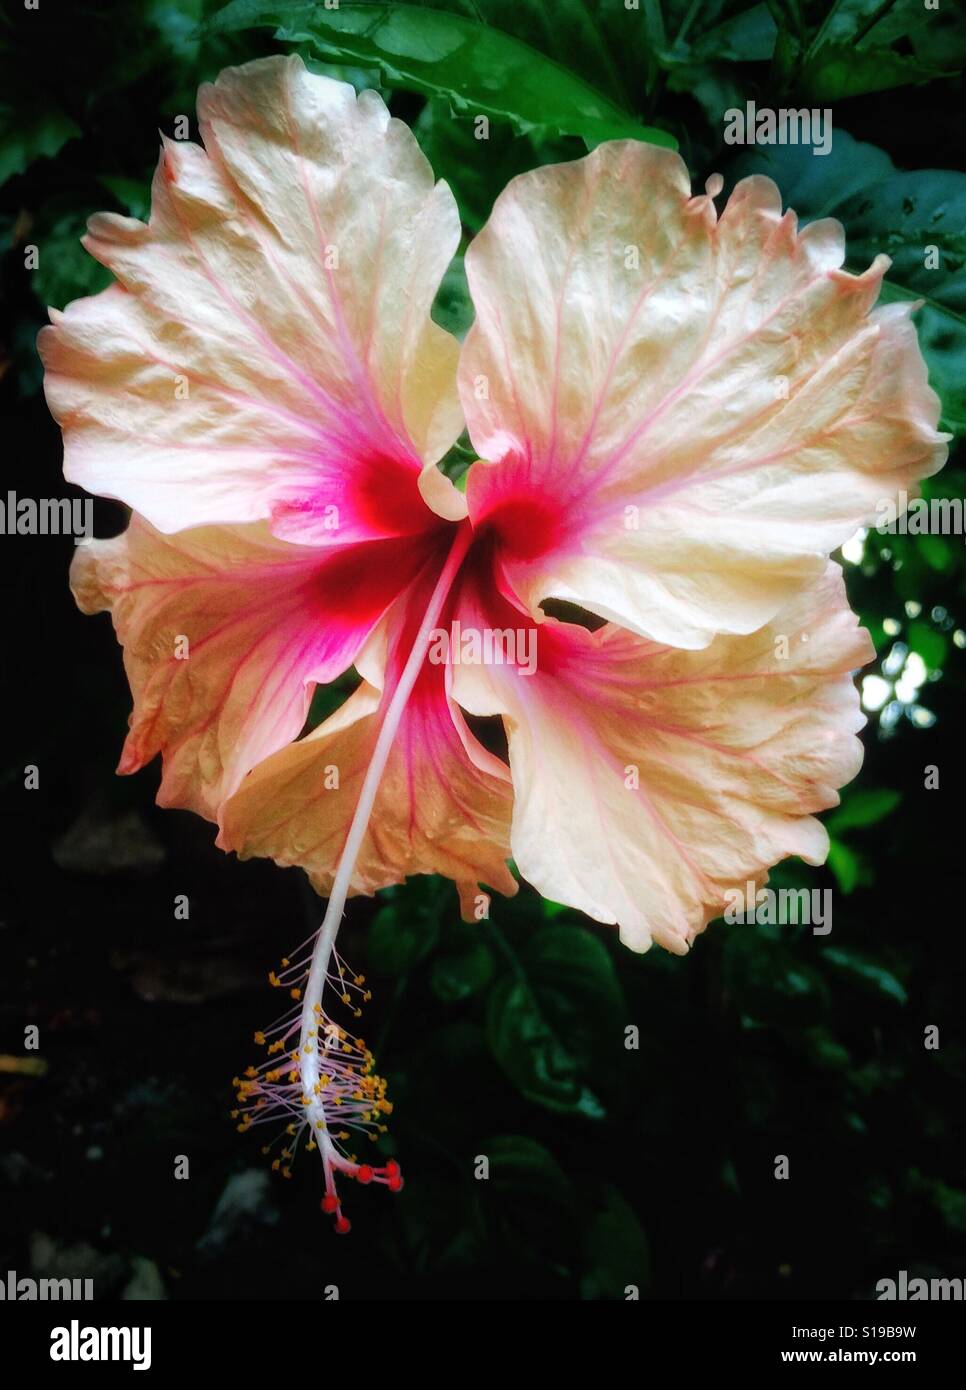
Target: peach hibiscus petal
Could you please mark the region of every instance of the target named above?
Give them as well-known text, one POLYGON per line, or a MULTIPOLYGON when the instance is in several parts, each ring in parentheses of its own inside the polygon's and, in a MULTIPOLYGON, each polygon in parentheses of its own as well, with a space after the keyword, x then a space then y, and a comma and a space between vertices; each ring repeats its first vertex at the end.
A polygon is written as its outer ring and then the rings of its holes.
MULTIPOLYGON (((622 940, 635 950, 647 949, 653 939, 678 954, 725 907, 727 890, 766 880, 768 868, 792 853, 814 864, 825 860, 828 836, 813 814, 838 803, 837 789, 858 773, 863 751, 856 734, 864 722, 850 672, 874 656, 871 641, 847 607, 840 569, 830 563, 821 579, 753 636, 720 636, 701 651, 669 649, 608 624, 594 633, 550 620, 539 626, 537 671, 526 677, 510 666, 457 667, 453 689, 462 706, 475 715, 504 714, 515 796, 511 842, 518 869, 541 893, 607 923, 619 923, 622 940)), ((463 621, 511 626, 511 616, 466 604, 463 621)))
MULTIPOLYGON (((507 866, 512 794, 507 770, 476 742, 446 691, 442 667, 425 666, 412 693, 379 786, 374 808, 352 875, 350 895, 373 894, 416 873, 439 873, 458 884, 463 915, 472 921, 480 883, 511 896, 518 887, 507 866)), ((379 730, 387 696, 365 681, 340 710, 307 737, 258 765, 224 807, 219 845, 244 857, 267 856, 284 866, 303 866, 320 894, 329 894, 379 730)))
POLYGON ((153 185, 150 223, 110 213, 92 217, 84 244, 118 279, 104 294, 74 302, 39 335, 48 402, 65 435, 65 476, 92 492, 123 499, 165 533, 193 525, 271 520, 275 534, 322 545, 417 532, 437 521, 427 506, 460 508, 446 479, 421 479, 457 437, 463 424, 454 380, 459 345, 430 319, 431 302, 460 236, 453 195, 434 176, 409 129, 390 117, 379 96, 308 72, 298 57, 273 57, 225 72, 198 93, 199 123, 206 147, 165 139, 153 185))
POLYGON ((391 540, 333 551, 291 544, 273 537, 263 522, 243 527, 203 527, 166 536, 135 515, 128 530, 113 540, 87 542, 76 551, 71 577, 75 598, 86 613, 111 610, 135 704, 118 771, 132 773, 160 753, 164 756, 159 804, 188 808, 215 820, 220 806, 254 765, 297 737, 305 721, 315 682, 327 683, 345 671, 400 590, 426 564, 428 549, 411 540, 391 540))
POLYGON ((460 355, 460 389, 473 446, 485 461, 472 468, 466 493, 474 523, 489 519, 504 537, 508 580, 534 613, 544 597, 570 600, 645 637, 697 649, 718 633, 748 633, 766 623, 803 584, 821 575, 829 553, 874 516, 877 505, 942 467, 946 437, 936 432, 939 402, 929 387, 907 305, 873 310, 888 259, 881 256, 862 276, 845 273, 843 229, 829 219, 800 230, 772 181, 756 176, 737 185, 719 220, 708 196, 692 197, 687 169, 676 154, 637 142, 612 142, 574 163, 537 169, 511 181, 465 258, 477 318, 460 355))

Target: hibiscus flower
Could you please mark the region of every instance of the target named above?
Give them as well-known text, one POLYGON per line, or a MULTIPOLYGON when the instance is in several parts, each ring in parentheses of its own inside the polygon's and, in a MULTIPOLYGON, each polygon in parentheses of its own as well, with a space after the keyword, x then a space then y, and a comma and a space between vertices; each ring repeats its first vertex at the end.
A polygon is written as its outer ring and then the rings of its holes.
POLYGON ((363 1165, 345 1147, 353 1127, 378 1135, 389 1105, 366 1045, 329 1016, 329 988, 357 1015, 368 992, 334 949, 346 898, 429 872, 454 880, 468 920, 486 913, 489 890, 516 892, 507 859, 544 895, 618 927, 626 944, 684 952, 738 884, 758 882, 787 854, 822 863, 829 839, 816 818, 861 765, 860 710, 851 672, 874 654, 848 607, 832 550, 944 462, 945 447, 907 304, 874 308, 888 259, 848 275, 840 225, 827 219, 800 230, 769 179, 744 179, 717 216, 718 178, 698 197, 677 154, 631 140, 603 144, 583 159, 514 178, 465 256, 476 320, 462 347, 430 318, 435 294, 461 237, 454 197, 379 97, 308 72, 294 56, 231 68, 198 94, 202 146, 164 140, 148 224, 111 213, 92 218, 84 245, 117 279, 104 293, 71 304, 40 336, 49 404, 64 433, 67 479, 133 508, 125 534, 79 548, 71 580, 83 611, 111 610, 135 701, 119 772, 163 755, 160 804, 191 808, 217 823, 222 848, 304 867, 329 902, 320 932, 271 979, 294 996, 291 1013, 259 1039, 269 1055, 238 1082, 243 1128, 284 1113, 291 1134, 322 1153, 328 1210, 345 1230, 334 1173, 400 1187, 399 1167, 363 1165), (302 737, 313 691, 354 668, 362 680, 339 710, 302 737), (461 492, 438 465, 466 427, 476 455, 461 492), (508 758, 485 749, 466 716, 502 718, 508 758), (455 633, 477 635, 483 659, 460 659, 455 633))

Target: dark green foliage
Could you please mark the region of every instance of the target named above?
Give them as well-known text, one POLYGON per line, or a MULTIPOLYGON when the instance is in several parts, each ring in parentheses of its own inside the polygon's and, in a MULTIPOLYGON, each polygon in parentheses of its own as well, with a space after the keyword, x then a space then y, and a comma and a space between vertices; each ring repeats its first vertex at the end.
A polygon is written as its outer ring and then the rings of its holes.
MULTIPOLYGON (((280 1223, 215 1259, 195 1246, 232 1166, 261 1162, 225 1119, 229 1079, 272 1000, 251 980, 200 1008, 173 996, 148 1005, 118 984, 118 953, 163 951, 166 969, 195 972, 207 949, 260 975, 316 920, 291 873, 221 861, 202 823, 151 809, 154 772, 116 789, 109 779, 128 704, 107 623, 94 637, 66 597, 67 552, 11 557, 5 592, 17 708, 1 773, 7 781, 44 749, 56 783, 42 821, 28 825, 15 807, 4 820, 13 859, 42 886, 40 907, 12 883, 7 908, 24 946, 9 977, 44 961, 40 1009, 88 1008, 125 1029, 63 1050, 43 1090, 30 1091, 15 1142, 38 1172, 55 1165, 62 1198, 51 1215, 45 1179, 28 1179, 0 1252, 15 1267, 14 1242, 50 1222, 66 1240, 111 1240, 181 1272, 184 1296, 300 1297, 334 1276, 358 1296, 623 1298, 629 1284, 652 1296, 850 1297, 921 1259, 962 1275, 966 1226, 964 971, 961 724, 966 675, 966 569, 962 536, 871 535, 847 574, 851 599, 873 636, 890 696, 866 729, 866 767, 827 821, 833 847, 827 869, 781 865, 772 886, 835 889, 833 930, 714 924, 686 959, 630 955, 613 933, 524 889, 478 924, 460 923, 452 886, 425 877, 349 907, 344 951, 375 992, 367 1034, 396 1105, 387 1142, 407 1173, 402 1196, 351 1193, 356 1234, 316 1267, 329 1230, 314 1223, 317 1173, 305 1163, 271 1209, 280 1223), (41 836, 61 835, 87 800, 137 807, 170 852, 150 898, 181 892, 193 873, 201 903, 191 945, 143 903, 148 894, 54 872, 41 836), (180 1208, 155 1154, 191 1147, 197 1175, 180 1208), (87 1179, 83 1147, 101 1125, 110 1155, 101 1174, 87 1179), (909 699, 893 690, 912 654, 925 672, 909 699), (791 1181, 774 1181, 775 1155, 789 1155, 791 1181), (923 1047, 929 1025, 940 1029, 939 1050, 923 1047), (489 1181, 474 1176, 478 1156, 489 1159, 489 1181), (173 1077, 162 1098, 149 1077, 173 1077)), ((880 250, 892 258, 885 297, 924 301, 916 320, 946 429, 966 430, 966 176, 961 171, 963 21, 952 3, 928 12, 919 0, 767 3, 594 0, 444 0, 323 6, 182 0, 56 7, 45 3, 0 28, 3 425, 14 489, 57 496, 60 442, 44 411, 33 341, 46 309, 98 290, 108 278, 77 244, 88 214, 105 207, 144 218, 160 129, 193 112, 196 86, 226 64, 295 49, 319 70, 382 90, 458 198, 467 245, 511 176, 618 135, 679 146, 696 179, 767 172, 803 220, 834 215, 846 226, 849 269, 863 270, 880 250), (834 141, 828 158, 794 147, 737 151, 723 143, 724 109, 745 103, 832 106, 834 141), (40 269, 24 272, 25 246, 40 247, 40 269), (490 118, 489 139, 475 138, 475 116, 490 118)), ((473 318, 460 260, 439 291, 437 321, 462 335, 473 318)), ((965 473, 956 452, 926 496, 963 498, 965 473)), ((331 712, 333 692, 318 693, 309 725, 331 712)), ((123 524, 118 509, 103 508, 99 533, 123 524)), ((447 463, 459 475, 472 457, 462 448, 447 463)))

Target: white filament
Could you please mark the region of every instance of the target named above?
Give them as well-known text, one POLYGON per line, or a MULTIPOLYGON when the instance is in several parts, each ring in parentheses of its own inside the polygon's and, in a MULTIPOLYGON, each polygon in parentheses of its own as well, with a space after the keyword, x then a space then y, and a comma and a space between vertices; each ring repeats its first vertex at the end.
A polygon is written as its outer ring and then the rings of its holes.
POLYGON ((317 1136, 326 1166, 335 1156, 328 1134, 322 1096, 314 1091, 320 1077, 320 1013, 330 963, 355 865, 365 836, 379 786, 406 705, 421 668, 448 593, 473 535, 468 525, 462 525, 458 531, 429 603, 398 683, 389 702, 363 783, 334 880, 322 923, 315 943, 310 970, 304 987, 299 1048, 303 1094, 308 1100, 306 1116, 317 1136))

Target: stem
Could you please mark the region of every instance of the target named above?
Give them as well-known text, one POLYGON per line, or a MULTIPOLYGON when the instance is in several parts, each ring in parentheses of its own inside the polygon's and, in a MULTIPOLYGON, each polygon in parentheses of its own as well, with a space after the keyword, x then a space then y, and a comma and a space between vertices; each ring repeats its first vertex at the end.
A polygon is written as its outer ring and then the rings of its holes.
POLYGON ((824 39, 826 32, 842 5, 842 0, 836 0, 826 14, 811 41, 803 57, 803 62, 807 62, 816 51, 824 39))
POLYGON ((333 883, 325 913, 314 947, 310 971, 304 988, 299 1049, 303 1095, 312 1098, 306 1112, 313 1125, 319 1120, 324 1124, 320 1134, 327 1139, 324 1108, 315 1096, 314 1088, 319 1078, 319 1039, 309 1036, 319 1028, 316 1006, 321 1007, 332 950, 340 925, 353 871, 368 825, 379 786, 405 707, 421 668, 447 596, 470 543, 472 532, 468 522, 459 527, 426 609, 418 632, 386 711, 362 787, 333 883))
POLYGON ((884 0, 859 28, 851 40, 852 46, 857 46, 868 34, 888 13, 894 6, 897 0, 884 0))
POLYGON ((693 0, 685 16, 672 45, 672 52, 683 43, 686 38, 692 24, 702 4, 702 0, 693 0))

